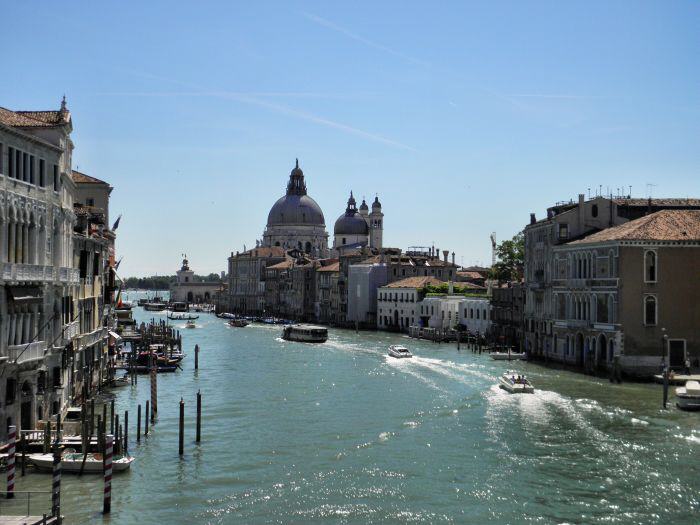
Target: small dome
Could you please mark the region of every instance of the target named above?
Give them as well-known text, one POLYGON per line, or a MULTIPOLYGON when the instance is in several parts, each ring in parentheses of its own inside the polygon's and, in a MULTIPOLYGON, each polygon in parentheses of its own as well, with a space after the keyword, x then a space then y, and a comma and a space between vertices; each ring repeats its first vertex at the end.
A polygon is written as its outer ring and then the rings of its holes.
POLYGON ((336 220, 334 228, 334 235, 368 235, 368 227, 366 221, 361 215, 356 213, 352 215, 343 214, 336 220))
POLYGON ((368 206, 364 198, 360 206, 360 211, 368 211, 368 206))
POLYGON ((366 235, 368 232, 368 227, 364 218, 357 212, 356 203, 352 191, 351 191, 346 210, 344 214, 337 219, 334 228, 334 235, 366 235))
POLYGON ((373 211, 374 209, 381 208, 381 204, 378 198, 378 196, 376 196, 372 206, 373 211))

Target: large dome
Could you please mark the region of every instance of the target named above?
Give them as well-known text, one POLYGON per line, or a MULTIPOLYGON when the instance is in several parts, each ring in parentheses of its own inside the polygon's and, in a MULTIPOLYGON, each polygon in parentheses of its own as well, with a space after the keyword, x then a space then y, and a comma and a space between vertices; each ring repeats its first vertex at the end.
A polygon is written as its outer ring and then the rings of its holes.
POLYGON ((267 226, 282 225, 315 225, 324 226, 325 222, 322 210, 315 200, 307 195, 288 194, 278 199, 269 212, 267 226))
POLYGON ((299 167, 299 163, 297 158, 295 168, 291 171, 289 181, 287 187, 286 195, 277 200, 271 209, 268 216, 267 226, 290 225, 302 225, 325 226, 325 220, 321 209, 314 199, 308 196, 303 172, 299 167))

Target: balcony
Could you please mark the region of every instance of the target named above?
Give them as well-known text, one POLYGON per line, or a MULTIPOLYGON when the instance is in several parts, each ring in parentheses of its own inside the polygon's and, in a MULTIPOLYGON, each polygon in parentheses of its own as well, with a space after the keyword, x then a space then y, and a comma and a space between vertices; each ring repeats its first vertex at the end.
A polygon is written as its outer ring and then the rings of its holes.
POLYGON ((107 328, 99 328, 94 331, 89 333, 78 336, 77 337, 75 346, 78 351, 91 346, 99 342, 107 337, 107 328))
POLYGON ((1 274, 4 281, 19 281, 42 282, 48 282, 59 281, 74 284, 78 284, 78 269, 39 265, 16 263, 2 263, 2 270, 1 274))
POLYGON ((26 344, 8 346, 8 350, 9 360, 17 364, 21 364, 35 360, 43 359, 45 353, 46 345, 46 341, 38 341, 26 344))
POLYGON ((78 335, 79 331, 79 321, 75 321, 66 325, 65 324, 62 334, 62 339, 63 345, 67 344, 74 338, 78 335))

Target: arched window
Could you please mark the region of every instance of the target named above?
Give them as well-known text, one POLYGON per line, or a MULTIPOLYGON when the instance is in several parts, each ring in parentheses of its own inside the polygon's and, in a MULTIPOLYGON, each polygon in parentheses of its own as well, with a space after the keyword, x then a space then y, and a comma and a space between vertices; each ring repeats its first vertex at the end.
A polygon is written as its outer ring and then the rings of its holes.
POLYGON ((645 282, 657 282, 657 257, 656 252, 650 250, 645 252, 645 282))
POLYGON ((597 204, 593 204, 591 209, 591 213, 594 218, 598 216, 598 206, 597 204))
POLYGON ((655 296, 651 295, 646 295, 644 301, 644 324, 648 326, 653 326, 657 324, 657 300, 655 296))

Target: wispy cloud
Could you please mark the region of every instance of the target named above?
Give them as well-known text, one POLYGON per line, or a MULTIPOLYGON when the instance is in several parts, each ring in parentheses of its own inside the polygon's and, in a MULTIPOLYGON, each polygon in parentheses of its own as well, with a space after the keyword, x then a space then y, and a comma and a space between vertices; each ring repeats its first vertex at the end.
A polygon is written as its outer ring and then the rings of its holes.
POLYGON ((259 107, 281 114, 293 117, 359 137, 364 139, 409 151, 416 151, 416 149, 393 139, 368 131, 288 106, 266 100, 266 96, 272 98, 276 96, 289 96, 291 92, 250 93, 231 91, 221 91, 207 90, 195 85, 165 78, 146 73, 132 72, 137 75, 162 81, 189 88, 189 91, 152 91, 97 93, 98 95, 152 97, 213 97, 232 100, 242 103, 259 107))
POLYGON ((303 16, 309 20, 317 24, 332 30, 365 45, 392 55, 414 64, 426 67, 430 67, 430 63, 413 57, 389 47, 378 43, 357 34, 326 19, 314 14, 303 12, 303 16))
POLYGON ((532 94, 508 94, 504 96, 516 98, 523 98, 546 99, 593 99, 606 98, 602 96, 591 95, 571 94, 539 94, 536 93, 532 94))
POLYGON ((199 97, 235 96, 269 98, 325 99, 338 100, 345 100, 363 98, 365 95, 359 95, 336 93, 310 92, 249 92, 227 91, 142 91, 138 92, 132 91, 98 92, 92 94, 99 96, 126 96, 159 97, 175 97, 186 96, 199 97))

